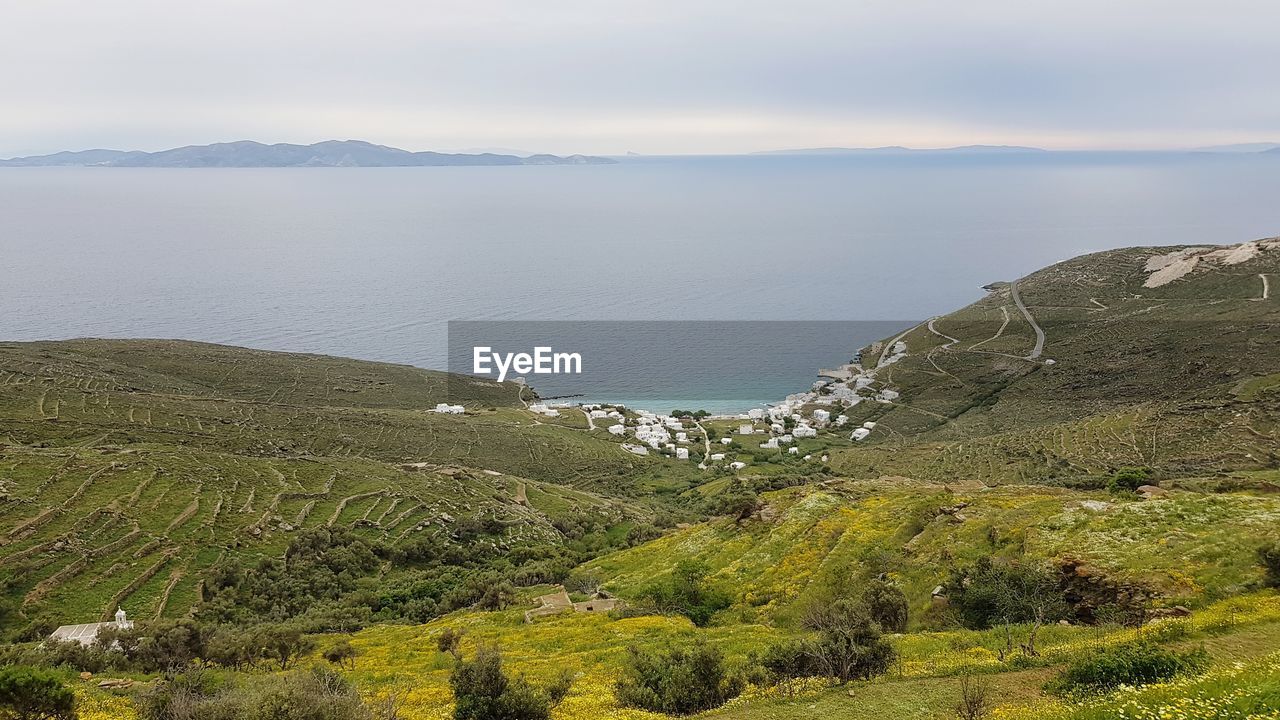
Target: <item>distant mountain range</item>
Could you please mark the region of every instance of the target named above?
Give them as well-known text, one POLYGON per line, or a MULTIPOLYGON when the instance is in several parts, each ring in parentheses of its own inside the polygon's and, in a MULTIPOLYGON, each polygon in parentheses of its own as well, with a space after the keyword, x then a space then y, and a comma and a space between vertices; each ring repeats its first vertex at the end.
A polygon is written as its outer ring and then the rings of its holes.
MULTIPOLYGON (((983 154, 1031 154, 1057 152, 1035 147, 1000 145, 969 145, 946 148, 913 148, 901 146, 893 146, 858 148, 830 147, 776 150, 756 152, 752 155, 893 155, 926 154, 978 155, 983 154)), ((1280 143, 1259 142, 1194 148, 1183 152, 1248 154, 1269 153, 1280 154, 1280 143)))
POLYGON ((1257 142, 1253 143, 1245 143, 1225 145, 1221 145, 1196 148, 1196 152, 1225 153, 1249 153, 1272 152, 1280 149, 1280 143, 1270 142, 1257 142))
POLYGON ((363 141, 349 140, 320 142, 311 145, 273 144, 245 141, 181 147, 157 152, 106 150, 65 151, 47 155, 0 160, 0 167, 67 166, 201 168, 214 167, 379 167, 557 165, 611 164, 617 161, 608 158, 582 155, 559 156, 546 154, 536 154, 525 157, 494 153, 460 154, 429 152, 413 152, 363 141))
POLYGON ((912 148, 901 146, 892 146, 860 148, 827 147, 777 150, 757 152, 753 155, 886 155, 909 154, 1012 154, 1050 152, 1041 148, 1018 146, 969 145, 949 148, 912 148))

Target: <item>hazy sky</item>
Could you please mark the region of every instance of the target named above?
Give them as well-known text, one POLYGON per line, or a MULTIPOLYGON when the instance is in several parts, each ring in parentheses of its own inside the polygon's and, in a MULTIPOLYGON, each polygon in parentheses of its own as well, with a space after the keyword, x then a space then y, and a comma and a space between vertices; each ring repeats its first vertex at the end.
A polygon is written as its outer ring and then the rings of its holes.
POLYGON ((198 0, 0 0, 0 156, 97 147, 147 149, 239 139, 297 142, 357 138, 419 150, 498 146, 550 152, 720 153, 791 147, 1005 143, 1064 148, 1151 148, 1280 139, 1280 4, 1271 0, 1004 0, 649 0, 198 0))

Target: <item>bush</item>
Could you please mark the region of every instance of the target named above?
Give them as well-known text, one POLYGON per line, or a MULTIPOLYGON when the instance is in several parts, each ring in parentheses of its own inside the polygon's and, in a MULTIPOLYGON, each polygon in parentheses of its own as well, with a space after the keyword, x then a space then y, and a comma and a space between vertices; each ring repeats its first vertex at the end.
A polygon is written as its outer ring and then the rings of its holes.
POLYGON ((1259 548, 1258 553, 1259 560, 1264 567, 1266 575, 1265 580, 1268 585, 1272 587, 1280 588, 1280 542, 1272 542, 1259 548))
POLYGON ((765 667, 778 676, 789 677, 819 676, 836 678, 842 682, 858 679, 871 679, 887 671, 896 655, 892 645, 882 637, 881 630, 862 606, 846 599, 813 609, 804 619, 804 628, 814 632, 816 636, 773 647, 764 659, 765 667))
POLYGON ((879 625, 882 630, 890 632, 906 632, 909 618, 909 603, 904 593, 898 586, 883 580, 874 580, 866 587, 861 596, 861 603, 866 609, 871 619, 879 625))
POLYGON ((573 678, 567 674, 562 675, 545 691, 534 688, 523 677, 511 678, 503 671, 501 653, 494 646, 480 646, 473 661, 459 660, 450 677, 450 683, 455 699, 454 720, 547 720, 553 707, 567 695, 573 678))
POLYGON ((373 714, 350 683, 333 671, 323 668, 315 668, 309 671, 297 671, 281 676, 267 676, 254 684, 232 685, 219 682, 209 675, 198 671, 175 676, 172 680, 160 682, 134 700, 141 720, 372 720, 373 714))
POLYGON ((659 612, 672 612, 684 615, 700 627, 709 624, 713 614, 731 605, 728 596, 719 590, 705 586, 705 579, 709 572, 708 566, 703 563, 686 559, 679 562, 668 581, 649 587, 640 593, 640 600, 650 602, 659 612))
POLYGON ((1059 694, 1107 692, 1121 685, 1137 686, 1171 679, 1175 677, 1200 671, 1208 666, 1209 654, 1202 648, 1182 653, 1169 650, 1147 641, 1106 648, 1075 661, 1045 688, 1059 694))
POLYGON ((1070 609, 1054 575, 1047 569, 1038 565, 998 563, 985 556, 969 567, 955 570, 945 586, 950 607, 954 609, 963 625, 973 629, 986 629, 1002 623, 1029 623, 1044 624, 1065 618, 1070 609))
POLYGON ((74 694, 55 673, 23 667, 0 667, 0 717, 10 717, 19 720, 71 720, 75 718, 74 706, 75 702, 74 694))
POLYGON ((663 651, 647 651, 634 646, 628 647, 628 657, 621 676, 615 686, 615 694, 620 704, 656 712, 680 715, 692 714, 717 707, 741 693, 743 680, 727 672, 721 651, 710 645, 701 643, 685 648, 676 647, 663 651))
POLYGON ((326 661, 343 668, 354 668, 354 662, 357 652, 348 640, 343 639, 326 649, 323 654, 326 661))
POLYGON ((1140 487, 1150 483, 1151 471, 1145 468, 1123 468, 1112 474, 1108 481, 1108 488, 1112 493, 1135 492, 1140 487))

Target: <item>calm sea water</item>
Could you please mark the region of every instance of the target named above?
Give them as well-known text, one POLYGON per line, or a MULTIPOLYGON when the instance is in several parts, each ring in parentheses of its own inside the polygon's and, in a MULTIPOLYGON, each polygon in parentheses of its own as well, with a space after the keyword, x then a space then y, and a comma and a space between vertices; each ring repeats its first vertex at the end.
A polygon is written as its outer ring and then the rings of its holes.
MULTIPOLYGON (((636 158, 611 166, 351 169, 0 169, 0 340, 82 337, 171 337, 445 367, 447 320, 903 320, 941 314, 978 298, 985 283, 1016 278, 1044 265, 1085 252, 1136 244, 1229 243, 1280 233, 1280 156, 1080 153, 1020 156, 636 158)), ((816 368, 845 361, 854 343, 824 342, 810 354, 789 352, 795 367, 758 391, 760 403, 808 386, 816 368)), ((692 406, 706 393, 690 386, 687 399, 692 406)))

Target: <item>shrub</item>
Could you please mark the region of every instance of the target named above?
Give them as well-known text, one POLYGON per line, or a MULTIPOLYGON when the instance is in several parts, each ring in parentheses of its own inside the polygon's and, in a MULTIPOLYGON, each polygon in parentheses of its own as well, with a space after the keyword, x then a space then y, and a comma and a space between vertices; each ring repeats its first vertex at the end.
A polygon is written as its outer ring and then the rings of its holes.
POLYGON ((22 667, 0 667, 0 717, 10 717, 16 720, 70 720, 75 718, 74 706, 75 702, 74 694, 54 672, 22 667))
POLYGON ((1108 481, 1108 488, 1112 493, 1134 492, 1140 487, 1149 483, 1151 476, 1151 470, 1144 468, 1130 468, 1123 468, 1112 474, 1108 481))
POLYGON ((447 653, 451 655, 456 659, 461 660, 460 649, 460 644, 465 631, 452 628, 445 628, 437 638, 437 646, 439 651, 447 653))
POLYGON ((998 563, 985 556, 969 567, 955 570, 945 586, 950 606, 956 611, 962 624, 973 629, 986 629, 1001 623, 1046 623, 1063 619, 1068 613, 1069 607, 1054 575, 1047 569, 1038 565, 998 563))
POLYGON ((621 676, 615 686, 615 694, 620 704, 656 712, 680 715, 692 714, 717 707, 741 693, 743 680, 727 672, 722 654, 713 646, 701 643, 686 648, 676 647, 661 651, 651 651, 632 646, 628 648, 628 657, 621 676))
POLYGON ((1269 586, 1280 588, 1280 542, 1272 542, 1259 548, 1258 553, 1259 559, 1265 570, 1266 576, 1265 581, 1269 586))
POLYGON ((303 656, 315 649, 315 642, 304 635, 301 628, 295 625, 270 625, 259 628, 255 634, 255 641, 262 650, 262 654, 277 664, 280 670, 288 670, 303 656))
POLYGON ((730 605, 730 600, 724 592, 705 586, 705 579, 709 572, 708 566, 700 562, 686 559, 679 562, 671 576, 666 582, 649 587, 640 593, 641 599, 652 604, 661 612, 672 612, 684 615, 698 626, 706 626, 714 614, 730 605))
POLYGON ((211 676, 199 671, 178 675, 170 680, 157 683, 134 700, 141 720, 372 720, 373 715, 350 683, 332 670, 318 667, 308 671, 297 671, 281 676, 270 676, 252 684, 232 685, 219 682, 211 676))
POLYGON ((909 602, 900 587, 883 580, 874 580, 866 587, 861 596, 861 603, 866 609, 871 619, 877 623, 883 630, 891 632, 906 632, 909 616, 909 602))
POLYGON ((809 656, 814 672, 808 673, 836 678, 845 683, 854 679, 870 679, 886 672, 895 657, 895 652, 891 644, 882 637, 880 628, 863 607, 849 600, 839 600, 831 604, 814 609, 804 618, 804 626, 817 634, 815 638, 805 641, 801 651, 809 656))
POLYGON ((343 639, 326 649, 323 654, 326 661, 343 668, 354 667, 354 662, 357 652, 348 640, 343 639))
POLYGON ((459 660, 450 677, 450 683, 455 699, 454 720, 547 720, 553 707, 568 693, 572 678, 564 674, 546 691, 534 688, 522 677, 511 678, 503 671, 501 653, 494 646, 480 646, 473 661, 459 660))
POLYGON ((980 720, 988 715, 991 708, 990 696, 991 684, 988 678, 981 675, 965 674, 960 677, 960 684, 961 698, 956 708, 956 715, 961 720, 980 720))
POLYGON ((256 706, 256 714, 248 716, 268 720, 368 720, 373 716, 353 686, 342 676, 327 668, 317 667, 310 671, 295 673, 289 681, 272 683, 252 704, 256 706))
POLYGON ((626 542, 627 546, 632 547, 661 537, 662 531, 656 526, 645 523, 638 523, 629 529, 626 538, 626 542))
POLYGON ((1057 678, 1048 684, 1047 689, 1058 694, 1106 692, 1122 685, 1136 686, 1158 682, 1203 670, 1209 663, 1208 653, 1202 648, 1182 653, 1166 649, 1148 641, 1142 641, 1107 648, 1079 659, 1066 668, 1057 678))

